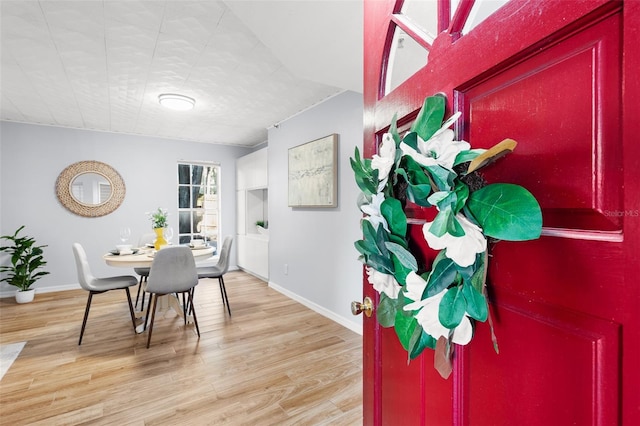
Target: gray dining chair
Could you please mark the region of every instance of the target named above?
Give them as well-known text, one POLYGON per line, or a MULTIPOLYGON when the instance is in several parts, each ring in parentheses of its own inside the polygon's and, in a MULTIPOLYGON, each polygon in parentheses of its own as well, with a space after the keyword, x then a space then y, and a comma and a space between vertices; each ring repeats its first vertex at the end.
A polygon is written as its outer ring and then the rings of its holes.
MULTIPOLYGON (((189 305, 198 336, 200 338, 200 333, 193 301, 193 289, 198 283, 198 277, 194 257, 189 248, 185 246, 166 247, 157 252, 152 263, 146 285, 146 292, 151 293, 151 299, 149 303, 151 310, 151 322, 148 329, 148 335, 147 348, 149 348, 152 334, 158 298, 160 296, 176 293, 181 293, 188 298, 188 302, 183 302, 183 312, 185 326, 187 322, 186 306, 189 305)), ((148 312, 144 323, 146 329, 149 318, 148 312)))
MULTIPOLYGON (((142 294, 141 311, 144 311, 144 304, 145 296, 143 288, 143 282, 147 281, 150 269, 149 267, 137 267, 133 270, 140 277, 137 292, 135 303, 135 307, 137 307, 140 295, 142 294)), ((144 248, 146 244, 150 244, 154 243, 157 234, 153 233, 145 233, 139 238, 138 245, 139 248, 144 248)))
POLYGON ((136 326, 134 313, 130 294, 129 287, 134 286, 139 282, 135 276, 114 276, 102 278, 97 278, 91 273, 85 250, 80 243, 74 243, 72 246, 76 264, 78 280, 82 288, 89 292, 79 339, 78 345, 81 345, 88 317, 93 296, 102 293, 113 290, 125 290, 133 327, 135 333, 136 326))
POLYGON ((231 312, 225 285, 223 276, 228 272, 229 264, 229 258, 233 240, 233 237, 227 236, 224 240, 220 253, 218 262, 215 266, 201 267, 197 268, 198 278, 217 278, 218 280, 224 307, 226 305, 229 314, 231 317, 231 312))

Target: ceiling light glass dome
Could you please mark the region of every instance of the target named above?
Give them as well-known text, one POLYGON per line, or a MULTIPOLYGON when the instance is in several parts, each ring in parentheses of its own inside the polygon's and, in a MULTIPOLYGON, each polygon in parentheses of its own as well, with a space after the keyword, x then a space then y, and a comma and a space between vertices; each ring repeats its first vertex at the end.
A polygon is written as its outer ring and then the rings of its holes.
POLYGON ((174 110, 181 111, 185 111, 193 109, 195 105, 195 99, 183 95, 175 94, 161 94, 158 98, 161 105, 167 108, 174 110))

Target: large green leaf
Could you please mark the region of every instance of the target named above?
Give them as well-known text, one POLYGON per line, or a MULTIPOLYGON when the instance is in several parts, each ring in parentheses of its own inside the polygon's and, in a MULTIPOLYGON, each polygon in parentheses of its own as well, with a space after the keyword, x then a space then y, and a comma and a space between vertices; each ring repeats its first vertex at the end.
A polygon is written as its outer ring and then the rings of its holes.
POLYGON ((358 252, 364 255, 369 255, 370 253, 369 248, 368 250, 367 243, 363 240, 359 240, 353 243, 355 247, 358 252))
POLYGON ((366 256, 366 264, 383 273, 390 274, 394 274, 394 267, 393 263, 389 257, 380 255, 375 253, 366 256))
POLYGON ((460 237, 466 235, 458 220, 453 212, 451 205, 449 205, 437 214, 428 231, 438 237, 442 237, 446 232, 454 236, 460 237))
POLYGON ((388 242, 389 241, 393 242, 405 248, 408 248, 407 242, 404 237, 399 236, 392 234, 387 234, 388 238, 388 242))
POLYGON ((366 194, 374 194, 377 192, 378 178, 378 170, 371 169, 370 164, 366 161, 362 161, 358 148, 356 146, 355 151, 354 158, 350 158, 351 167, 354 172, 354 177, 359 188, 366 194))
POLYGON ((439 191, 450 191, 454 185, 454 181, 456 174, 447 169, 442 167, 439 165, 435 165, 433 166, 424 166, 424 170, 429 173, 429 175, 432 179, 433 183, 439 191))
POLYGON ((461 181, 457 181, 455 185, 455 191, 457 200, 456 205, 454 209, 454 213, 456 214, 460 212, 466 203, 470 194, 469 187, 461 181))
POLYGON ((445 256, 444 251, 441 251, 433 262, 432 270, 427 279, 427 284, 423 292, 422 299, 434 296, 439 293, 453 283, 457 273, 456 264, 452 260, 445 256))
POLYGON ((488 314, 488 310, 486 301, 484 296, 480 293, 476 291, 472 285, 465 284, 462 289, 462 294, 466 301, 466 311, 470 317, 482 322, 486 321, 488 314))
POLYGON ((407 188, 407 198, 412 202, 420 206, 427 207, 431 207, 431 205, 427 199, 431 193, 432 187, 430 183, 426 184, 422 184, 418 185, 409 184, 407 188))
POLYGON ((414 359, 422 353, 425 348, 435 349, 436 344, 436 340, 430 335, 426 333, 422 327, 418 324, 415 328, 410 340, 408 350, 410 359, 414 359))
POLYGON ((399 145, 400 141, 400 137, 398 132, 397 123, 397 112, 393 117, 391 123, 388 133, 391 134, 396 144, 396 148, 399 145))
MULTIPOLYGON (((361 173, 355 172, 355 180, 357 185, 363 193, 371 195, 377 193, 377 178, 375 180, 372 175, 369 175, 361 173)), ((375 170, 375 175, 377 176, 377 170, 375 170)))
POLYGON ((542 225, 542 218, 540 206, 532 194, 524 188, 517 185, 500 183, 502 184, 492 184, 472 193, 468 198, 467 206, 484 231, 485 235, 502 240, 521 241, 535 239, 540 236, 542 225))
POLYGON ((437 191, 429 196, 428 200, 431 205, 436 205, 440 210, 451 204, 456 202, 457 198, 454 192, 448 191, 437 191))
POLYGON ((478 292, 482 294, 484 289, 485 281, 486 278, 485 273, 485 269, 486 265, 484 263, 484 259, 486 252, 478 256, 481 259, 477 259, 475 265, 475 271, 471 278, 469 282, 474 288, 478 292))
POLYGON ((369 220, 363 219, 361 221, 361 226, 363 233, 363 240, 376 249, 372 250, 370 252, 380 252, 376 245, 376 230, 373 225, 369 220))
POLYGON ((447 291, 440 302, 439 309, 439 321, 445 328, 453 329, 459 325, 465 313, 466 303, 465 299, 462 294, 459 286, 454 286, 447 291))
POLYGON ((402 164, 406 170, 406 179, 409 183, 416 184, 428 184, 432 182, 429 177, 425 172, 425 170, 422 165, 421 165, 410 156, 404 156, 402 164))
POLYGON ((418 270, 417 262, 414 256, 406 249, 402 246, 392 242, 387 242, 386 245, 387 249, 395 255, 395 256, 404 267, 414 272, 418 270))
POLYGON ((404 168, 400 168, 396 169, 397 173, 405 179, 408 183, 407 196, 410 201, 418 205, 427 207, 431 206, 426 199, 432 191, 433 185, 431 180, 422 167, 414 160, 411 157, 405 156, 403 162, 404 168))
POLYGON ((419 326, 415 317, 411 316, 407 316, 402 314, 400 309, 396 314, 394 328, 400 342, 405 350, 409 351, 410 346, 411 338, 416 327, 419 326))
MULTIPOLYGON (((364 240, 359 240, 354 243, 355 248, 362 254, 365 256, 369 256, 373 254, 384 255, 380 250, 376 244, 375 238, 374 240, 371 235, 367 233, 368 228, 364 225, 363 228, 364 240)), ((363 226, 365 222, 369 222, 363 219, 363 226)))
POLYGON ((426 98, 420 111, 416 119, 411 128, 411 131, 414 131, 425 141, 431 138, 436 131, 439 130, 443 123, 443 119, 445 111, 445 98, 441 96, 432 96, 426 98))
POLYGON ((459 265, 455 264, 456 269, 459 275, 457 278, 460 280, 455 283, 460 283, 464 280, 469 281, 472 277, 475 272, 476 265, 474 264, 467 266, 463 267, 459 265))
POLYGON ((397 304, 396 300, 389 298, 385 293, 381 293, 380 298, 376 312, 376 316, 379 323, 382 327, 392 327, 395 325, 395 321, 397 310, 397 304))
POLYGON ((386 257, 389 257, 388 251, 385 244, 389 241, 389 236, 390 234, 386 231, 382 225, 379 225, 376 231, 375 236, 375 243, 378 249, 380 254, 386 257))
MULTIPOLYGON (((359 240, 354 243, 356 250, 364 256, 369 261, 365 262, 379 270, 378 265, 380 261, 385 265, 389 264, 388 257, 388 253, 380 253, 378 249, 373 242, 368 241, 364 240, 359 240), (375 265, 371 263, 372 258, 374 262, 379 262, 375 264, 375 265), (379 259, 381 260, 374 260, 379 259)), ((384 266, 383 269, 387 269, 384 266)))
POLYGON ((402 286, 406 285, 406 278, 408 274, 412 272, 412 269, 406 266, 400 261, 396 255, 392 254, 391 257, 394 269, 393 274, 397 282, 402 286))
POLYGON ((386 220, 392 233, 403 237, 406 235, 407 227, 407 219, 402 208, 401 202, 397 199, 393 198, 387 198, 381 203, 380 210, 382 215, 386 220))
POLYGON ((416 132, 412 131, 408 133, 407 133, 402 140, 402 142, 417 151, 418 150, 417 143, 418 141, 417 136, 418 136, 416 132))

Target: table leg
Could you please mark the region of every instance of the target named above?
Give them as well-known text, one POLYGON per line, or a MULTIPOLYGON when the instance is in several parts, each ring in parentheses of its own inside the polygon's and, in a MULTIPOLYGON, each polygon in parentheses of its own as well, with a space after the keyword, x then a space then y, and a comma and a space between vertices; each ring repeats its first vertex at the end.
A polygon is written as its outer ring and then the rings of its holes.
MULTIPOLYGON (((173 293, 168 295, 164 295, 159 297, 157 311, 166 312, 170 308, 174 310, 181 318, 184 318, 183 308, 178 298, 173 293)), ((144 325, 145 319, 148 313, 149 307, 150 306, 146 306, 144 310, 135 313, 135 319, 141 319, 143 322, 136 327, 136 332, 139 334, 145 331, 144 325)), ((193 322, 193 318, 192 315, 187 315, 187 322, 193 322)))

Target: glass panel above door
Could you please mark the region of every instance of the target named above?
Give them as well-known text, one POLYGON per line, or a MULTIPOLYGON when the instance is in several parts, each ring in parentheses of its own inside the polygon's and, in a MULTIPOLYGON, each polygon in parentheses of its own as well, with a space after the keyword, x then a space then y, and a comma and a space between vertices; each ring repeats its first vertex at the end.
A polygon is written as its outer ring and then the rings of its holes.
MULTIPOLYGON (((462 30, 462 34, 467 34, 496 11, 510 1, 508 0, 475 0, 474 4, 462 30)), ((451 0, 451 16, 452 18, 460 4, 460 0, 451 0)))
POLYGON ((434 40, 438 34, 438 2, 435 0, 405 0, 401 9, 401 13, 407 17, 408 19, 429 36, 431 40, 434 40))
POLYGON ((388 61, 385 80, 385 95, 391 92, 419 70, 427 65, 429 52, 421 45, 399 27, 396 25, 394 31, 393 39, 389 53, 388 61))

